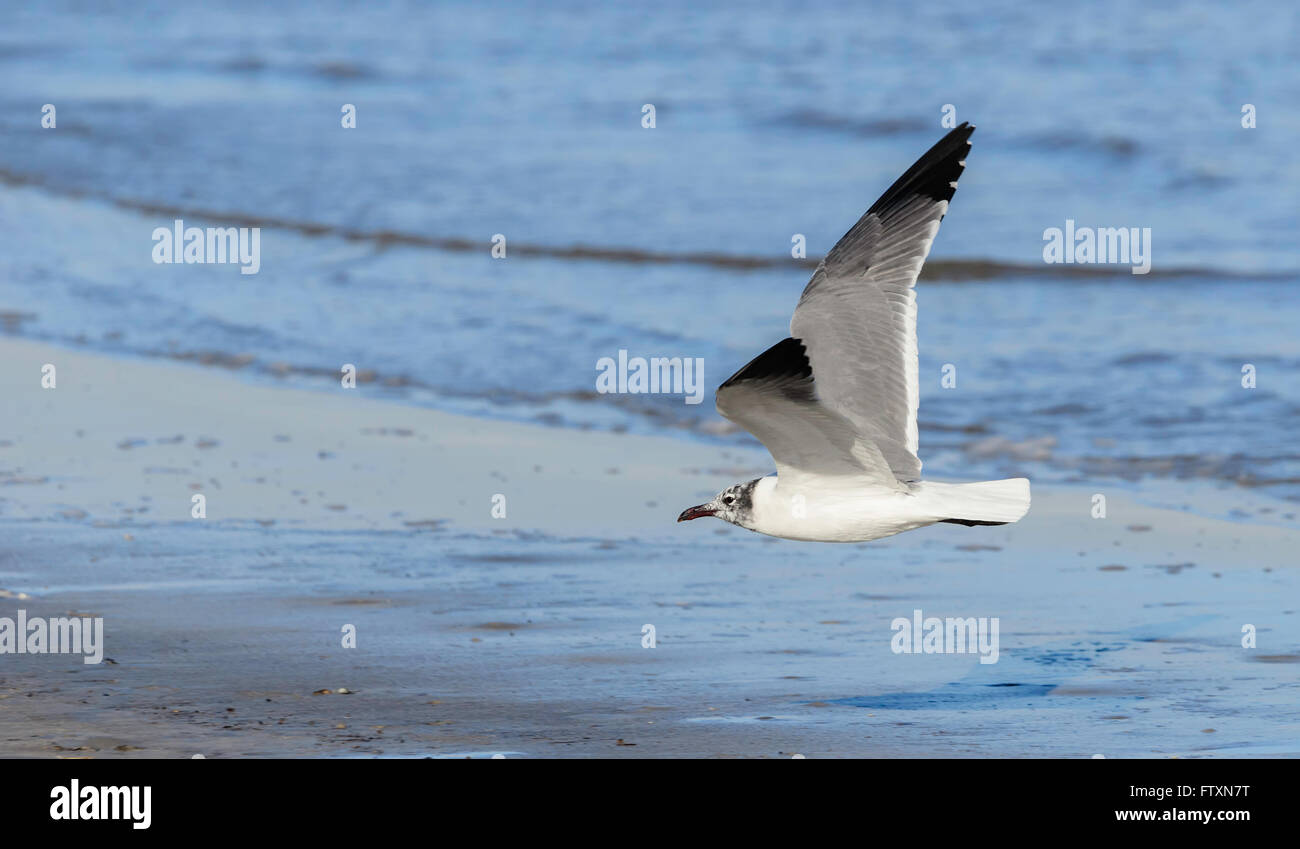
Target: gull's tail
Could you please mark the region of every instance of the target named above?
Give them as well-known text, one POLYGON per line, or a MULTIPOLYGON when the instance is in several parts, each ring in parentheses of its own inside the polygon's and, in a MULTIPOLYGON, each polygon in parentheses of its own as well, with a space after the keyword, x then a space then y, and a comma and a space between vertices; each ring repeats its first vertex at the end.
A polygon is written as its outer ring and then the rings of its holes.
POLYGON ((927 508, 939 521, 971 526, 980 525, 999 525, 1017 521, 1026 514, 1030 506, 1030 484, 1025 477, 965 484, 921 483, 919 494, 926 499, 927 508))

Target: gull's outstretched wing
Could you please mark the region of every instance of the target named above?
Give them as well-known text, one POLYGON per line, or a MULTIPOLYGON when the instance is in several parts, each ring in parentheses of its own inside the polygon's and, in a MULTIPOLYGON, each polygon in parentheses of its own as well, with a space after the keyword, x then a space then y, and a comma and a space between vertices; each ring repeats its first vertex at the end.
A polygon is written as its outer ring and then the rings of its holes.
POLYGON ((819 489, 831 484, 828 478, 843 478, 846 486, 857 488, 879 486, 894 490, 904 490, 875 444, 861 437, 850 420, 818 401, 819 388, 802 343, 789 337, 760 355, 722 384, 717 391, 716 402, 720 414, 745 428, 764 444, 774 459, 781 485, 798 491, 808 477, 816 477, 819 489))
POLYGON ((816 381, 816 396, 821 405, 849 420, 858 435, 873 443, 899 481, 920 479, 916 414, 919 402, 915 283, 961 175, 974 127, 965 122, 939 141, 896 181, 834 247, 818 267, 803 292, 791 322, 791 336, 804 344, 816 381))

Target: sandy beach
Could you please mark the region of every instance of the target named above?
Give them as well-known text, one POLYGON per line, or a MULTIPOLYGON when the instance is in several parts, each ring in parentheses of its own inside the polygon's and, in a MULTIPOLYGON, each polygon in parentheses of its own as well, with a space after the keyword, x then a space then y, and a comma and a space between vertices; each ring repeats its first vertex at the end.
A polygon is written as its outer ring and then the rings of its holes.
POLYGON ((937 527, 865 545, 814 545, 767 539, 716 523, 674 524, 677 511, 729 483, 767 472, 766 455, 662 437, 592 432, 472 418, 367 398, 367 389, 318 391, 251 384, 224 370, 101 356, 5 336, 0 342, 3 430, 0 434, 0 616, 103 616, 106 661, 92 666, 69 654, 0 658, 0 748, 6 756, 69 757, 400 756, 805 757, 888 756, 1232 757, 1300 755, 1296 668, 1300 658, 1293 506, 1243 489, 1165 481, 1124 487, 1035 486, 1033 511, 1022 523, 1001 528, 937 527), (970 655, 893 654, 890 623, 918 608, 927 615, 1000 618, 1000 660, 984 665, 970 655), (1107 495, 1107 518, 1092 518, 1092 494, 1107 495), (57 388, 42 389, 41 368, 56 365, 57 388), (192 518, 193 494, 206 496, 206 518, 192 518), (1241 646, 1245 624, 1257 629, 1257 648, 1241 646), (343 648, 340 632, 355 625, 356 648, 343 648), (643 648, 643 626, 654 625, 656 646, 643 648), (492 515, 496 495, 505 496, 505 517, 492 515))

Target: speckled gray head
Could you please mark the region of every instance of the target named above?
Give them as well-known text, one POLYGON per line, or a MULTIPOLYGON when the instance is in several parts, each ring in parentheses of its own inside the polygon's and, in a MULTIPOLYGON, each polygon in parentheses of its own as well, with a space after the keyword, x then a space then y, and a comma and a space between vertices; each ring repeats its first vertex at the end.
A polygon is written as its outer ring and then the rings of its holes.
POLYGON ((677 521, 681 522, 703 517, 713 516, 743 527, 752 526, 753 510, 753 492, 760 479, 756 479, 748 482, 731 486, 721 492, 709 502, 689 508, 680 514, 677 521))

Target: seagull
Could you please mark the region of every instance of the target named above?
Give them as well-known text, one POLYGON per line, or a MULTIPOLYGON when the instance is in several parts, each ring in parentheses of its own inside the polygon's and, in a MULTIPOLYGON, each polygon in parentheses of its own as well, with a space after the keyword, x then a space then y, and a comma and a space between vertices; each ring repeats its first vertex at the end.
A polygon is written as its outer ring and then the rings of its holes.
POLYGON ((857 542, 873 540, 941 522, 972 526, 1008 524, 1025 516, 1030 504, 1029 480, 1022 478, 958 484, 921 481, 916 414, 919 402, 915 283, 964 169, 974 126, 964 122, 935 144, 882 195, 822 260, 802 293, 791 320, 789 337, 773 345, 726 380, 716 391, 716 407, 723 416, 750 432, 770 451, 777 473, 726 488, 710 501, 681 512, 678 522, 711 516, 765 535, 804 541, 857 542))

